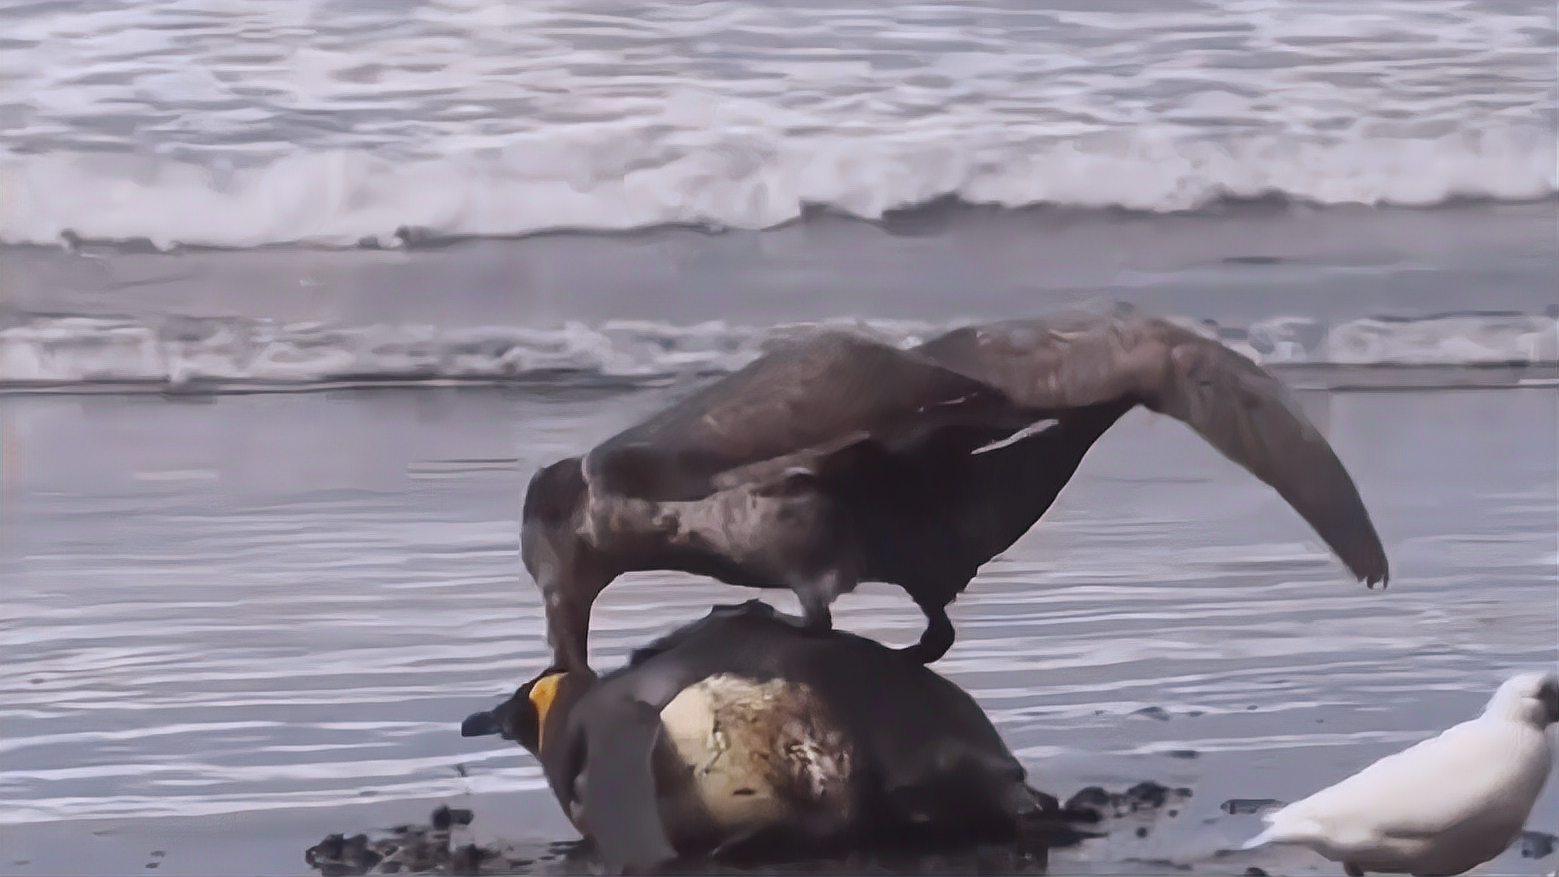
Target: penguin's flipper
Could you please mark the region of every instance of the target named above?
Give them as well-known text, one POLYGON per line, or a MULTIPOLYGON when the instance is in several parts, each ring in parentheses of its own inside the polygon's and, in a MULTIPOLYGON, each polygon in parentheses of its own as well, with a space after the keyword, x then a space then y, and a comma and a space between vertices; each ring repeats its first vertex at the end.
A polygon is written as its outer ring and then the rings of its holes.
POLYGON ((659 814, 652 758, 660 730, 659 710, 641 700, 621 694, 592 702, 586 727, 586 748, 583 797, 590 831, 605 865, 613 873, 648 871, 677 858, 659 814))

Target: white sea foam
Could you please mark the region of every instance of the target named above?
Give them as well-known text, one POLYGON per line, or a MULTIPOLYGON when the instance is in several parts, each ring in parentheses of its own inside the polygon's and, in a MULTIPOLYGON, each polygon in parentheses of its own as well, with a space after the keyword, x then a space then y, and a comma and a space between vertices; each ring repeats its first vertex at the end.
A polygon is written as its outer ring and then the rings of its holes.
MULTIPOLYGON (((0 387, 61 387, 106 384, 134 384, 168 387, 219 387, 253 385, 306 388, 318 384, 439 381, 512 381, 556 378, 560 373, 623 382, 651 381, 679 375, 726 373, 747 364, 776 339, 829 326, 863 330, 908 346, 948 327, 908 321, 847 322, 756 327, 714 322, 683 326, 651 322, 570 323, 553 329, 511 327, 439 328, 422 325, 335 326, 234 319, 172 319, 156 324, 113 317, 21 317, 0 329, 0 387)), ((1363 319, 1327 326, 1305 318, 1274 318, 1245 328, 1219 327, 1222 339, 1258 362, 1276 366, 1316 364, 1414 366, 1559 365, 1559 322, 1552 316, 1508 314, 1460 314, 1417 320, 1363 319)))
POLYGON ((974 9, 960 2, 789 4, 718 0, 693 6, 467 0, 347 5, 231 0, 215 10, 201 0, 140 4, 88 0, 0 9, 0 75, 10 86, 0 114, 0 243, 55 243, 62 237, 230 247, 297 242, 328 246, 394 242, 401 227, 442 235, 515 235, 562 228, 617 230, 680 222, 758 229, 795 219, 808 204, 866 218, 945 197, 1001 206, 1068 205, 1173 212, 1221 199, 1273 195, 1320 203, 1431 205, 1457 198, 1528 199, 1555 195, 1552 9, 1539 1, 1453 6, 1397 0, 1352 4, 1226 0, 1087 12, 1027 3, 974 9))
POLYGON ((1281 140, 1267 136, 1222 142, 1146 132, 1071 140, 998 137, 992 142, 894 136, 790 138, 781 129, 713 139, 705 148, 668 151, 647 135, 627 133, 650 158, 625 171, 621 143, 607 130, 600 141, 519 143, 493 152, 399 161, 352 149, 293 154, 253 167, 220 171, 196 161, 60 154, 0 159, 0 242, 46 244, 70 238, 229 247, 290 243, 330 246, 399 245, 407 234, 441 236, 507 236, 561 229, 620 230, 675 224, 757 229, 792 221, 813 205, 870 220, 941 198, 1013 208, 1046 205, 1161 211, 1191 210, 1225 199, 1274 195, 1322 204, 1435 205, 1460 197, 1527 201, 1558 192, 1552 138, 1511 130, 1424 140, 1356 139, 1330 143, 1281 140))
POLYGON ((1559 361, 1559 325, 1553 317, 1510 314, 1450 314, 1422 320, 1364 319, 1343 323, 1327 331, 1312 321, 1291 318, 1265 321, 1251 327, 1250 336, 1262 360, 1270 364, 1318 362, 1343 365, 1430 365, 1553 364, 1559 361), (1304 337, 1319 337, 1319 342, 1306 347, 1304 337))

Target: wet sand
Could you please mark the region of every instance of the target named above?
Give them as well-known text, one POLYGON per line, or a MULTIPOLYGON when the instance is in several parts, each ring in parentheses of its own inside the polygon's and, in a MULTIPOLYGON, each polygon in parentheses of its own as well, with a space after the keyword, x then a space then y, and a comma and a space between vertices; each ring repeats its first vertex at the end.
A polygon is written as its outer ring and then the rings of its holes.
MULTIPOLYGON (((0 615, 0 724, 3 867, 20 874, 140 873, 160 848, 159 873, 305 873, 302 851, 327 834, 364 832, 423 817, 438 801, 474 809, 485 836, 539 847, 570 836, 529 757, 500 741, 461 739, 458 720, 504 696, 545 661, 537 599, 516 563, 518 502, 532 467, 608 434, 680 389, 397 389, 204 397, 11 395, 0 409, 5 464, 0 559, 8 596, 0 615)), ((1504 674, 1556 658, 1556 399, 1548 388, 1302 392, 1302 400, 1355 474, 1394 561, 1392 587, 1382 594, 1356 586, 1279 499, 1171 421, 1135 413, 1099 444, 1047 520, 982 574, 953 609, 960 640, 937 669, 975 694, 1042 789, 1064 796, 1088 784, 1120 789, 1146 778, 1195 790, 1185 811, 1142 839, 1131 833, 1057 857, 1067 870, 1140 872, 1163 860, 1222 870, 1212 853, 1254 832, 1257 818, 1220 809, 1232 797, 1290 800, 1474 713, 1504 674)), ((597 614, 593 661, 608 667, 634 645, 747 592, 681 576, 642 574, 608 589, 597 614)), ((840 625, 897 644, 918 635, 920 616, 899 591, 869 585, 839 604, 840 625)), ((1251 863, 1298 873, 1338 873, 1316 856, 1262 853, 1251 863)), ((1511 851, 1482 873, 1536 875, 1554 866, 1511 851)), ((1559 788, 1548 790, 1529 826, 1550 833, 1559 822, 1559 788)))

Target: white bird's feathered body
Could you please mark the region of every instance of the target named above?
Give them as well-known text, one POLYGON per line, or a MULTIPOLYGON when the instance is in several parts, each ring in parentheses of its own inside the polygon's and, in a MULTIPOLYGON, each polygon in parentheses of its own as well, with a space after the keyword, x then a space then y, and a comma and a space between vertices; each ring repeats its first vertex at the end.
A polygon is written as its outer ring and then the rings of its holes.
POLYGON ((1459 874, 1500 854, 1517 838, 1551 771, 1553 752, 1545 730, 1559 715, 1559 678, 1526 673, 1503 684, 1482 715, 1372 764, 1359 773, 1267 816, 1268 828, 1244 846, 1248 849, 1270 843, 1297 844, 1348 866, 1348 872, 1408 873, 1428 877, 1459 874))

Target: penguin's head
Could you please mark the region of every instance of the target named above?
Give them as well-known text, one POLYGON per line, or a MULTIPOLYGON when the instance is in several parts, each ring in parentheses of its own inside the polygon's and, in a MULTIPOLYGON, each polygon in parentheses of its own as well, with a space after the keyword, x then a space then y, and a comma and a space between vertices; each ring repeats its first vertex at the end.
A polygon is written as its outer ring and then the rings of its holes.
POLYGON ((1506 718, 1525 722, 1544 728, 1559 722, 1559 674, 1551 671, 1544 673, 1536 672, 1520 674, 1506 681, 1497 691, 1490 703, 1488 711, 1506 718))
POLYGON ((512 697, 490 710, 471 714, 462 722, 461 731, 463 737, 498 735, 518 743, 538 757, 550 730, 558 726, 566 715, 569 706, 585 685, 575 674, 550 668, 518 688, 512 697))

